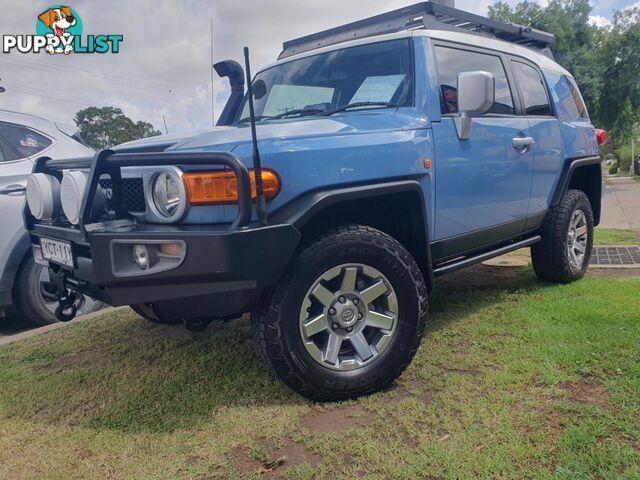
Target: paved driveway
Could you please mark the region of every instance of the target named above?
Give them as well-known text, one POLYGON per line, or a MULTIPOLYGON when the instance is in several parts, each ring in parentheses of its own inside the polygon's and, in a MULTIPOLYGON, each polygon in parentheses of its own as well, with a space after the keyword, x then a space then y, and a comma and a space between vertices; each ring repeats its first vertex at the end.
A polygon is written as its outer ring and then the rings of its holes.
POLYGON ((605 177, 606 181, 603 203, 602 222, 600 226, 604 228, 610 228, 640 231, 640 182, 630 178, 618 177, 605 177))

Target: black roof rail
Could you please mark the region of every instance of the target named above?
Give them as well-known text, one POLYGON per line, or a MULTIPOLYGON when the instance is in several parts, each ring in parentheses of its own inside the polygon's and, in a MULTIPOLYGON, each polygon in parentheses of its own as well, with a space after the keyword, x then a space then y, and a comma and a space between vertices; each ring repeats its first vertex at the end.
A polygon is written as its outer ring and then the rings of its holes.
POLYGON ((429 1, 423 2, 320 32, 285 42, 279 59, 306 52, 319 48, 352 40, 408 30, 429 29, 433 30, 464 31, 511 42, 540 51, 553 58, 550 48, 555 45, 555 35, 519 25, 499 22, 485 17, 429 1))

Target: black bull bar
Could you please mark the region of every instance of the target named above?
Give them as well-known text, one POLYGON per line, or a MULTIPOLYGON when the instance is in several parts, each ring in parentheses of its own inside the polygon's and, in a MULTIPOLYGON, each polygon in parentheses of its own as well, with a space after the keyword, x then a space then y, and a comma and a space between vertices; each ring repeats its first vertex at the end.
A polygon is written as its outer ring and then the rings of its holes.
MULTIPOLYGON (((106 174, 111 177, 113 188, 113 202, 116 218, 126 218, 130 215, 122 206, 123 192, 121 168, 128 167, 168 166, 181 165, 226 167, 234 172, 237 184, 238 204, 238 215, 228 229, 232 230, 247 227, 251 221, 252 211, 251 183, 247 166, 235 155, 228 152, 172 152, 150 153, 118 153, 112 150, 101 150, 91 158, 67 159, 52 159, 48 157, 41 157, 35 162, 33 173, 44 173, 55 176, 60 180, 63 170, 90 168, 89 181, 82 200, 79 227, 83 240, 89 238, 86 226, 92 222, 92 209, 101 176, 106 174)), ((29 231, 37 222, 25 204, 25 223, 29 231)))

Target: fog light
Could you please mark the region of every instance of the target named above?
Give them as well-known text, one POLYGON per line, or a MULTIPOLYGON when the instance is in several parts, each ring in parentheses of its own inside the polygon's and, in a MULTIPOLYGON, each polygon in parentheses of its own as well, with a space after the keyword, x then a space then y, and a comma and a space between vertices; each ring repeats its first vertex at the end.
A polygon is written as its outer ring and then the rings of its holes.
POLYGON ((145 270, 149 268, 149 255, 147 249, 144 245, 137 244, 132 247, 133 257, 136 264, 141 270, 145 270))
POLYGON ((58 215, 60 208, 60 183, 57 178, 41 173, 31 174, 27 179, 26 192, 27 202, 32 215, 38 220, 49 219, 58 215))
POLYGON ((87 173, 79 171, 70 171, 64 174, 61 184, 60 193, 62 208, 66 216, 70 223, 76 225, 80 222, 82 200, 87 184, 87 173))

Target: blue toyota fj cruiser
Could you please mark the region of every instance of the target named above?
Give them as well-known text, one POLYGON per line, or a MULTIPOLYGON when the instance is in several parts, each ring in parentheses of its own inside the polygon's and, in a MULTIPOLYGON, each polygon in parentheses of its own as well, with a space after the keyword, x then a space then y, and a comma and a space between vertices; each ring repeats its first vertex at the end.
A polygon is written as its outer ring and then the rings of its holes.
POLYGON ((244 70, 233 60, 214 65, 219 75, 228 77, 233 91, 216 128, 187 138, 157 137, 99 152, 94 158, 79 160, 39 159, 28 182, 25 220, 33 239, 35 259, 48 266, 58 286, 59 319, 72 319, 75 291, 115 305, 128 305, 149 320, 201 328, 212 318, 230 318, 251 311, 257 343, 276 375, 300 394, 317 400, 339 400, 379 390, 394 381, 409 364, 421 341, 427 318, 427 297, 436 277, 530 245, 535 272, 542 281, 565 283, 581 278, 589 265, 594 226, 600 221, 601 170, 596 133, 573 77, 552 59, 552 35, 515 25, 503 24, 429 1, 285 43, 278 62, 258 72, 245 93, 244 70))

